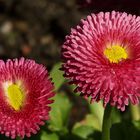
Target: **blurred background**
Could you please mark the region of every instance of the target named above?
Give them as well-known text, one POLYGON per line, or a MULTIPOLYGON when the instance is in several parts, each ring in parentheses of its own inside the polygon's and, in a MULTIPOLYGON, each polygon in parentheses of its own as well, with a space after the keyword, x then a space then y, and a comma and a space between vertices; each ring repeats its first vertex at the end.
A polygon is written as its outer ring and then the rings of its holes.
MULTIPOLYGON (((74 86, 69 86, 63 77, 63 73, 59 69, 61 66, 61 47, 65 39, 65 36, 70 33, 70 29, 78 24, 81 18, 86 18, 86 16, 92 12, 97 13, 101 11, 111 11, 113 10, 127 12, 133 14, 140 15, 140 1, 138 0, 68 0, 0 0, 0 58, 6 60, 9 58, 18 58, 23 57, 32 59, 36 60, 36 62, 44 64, 48 69, 55 85, 55 90, 57 94, 54 98, 55 102, 52 106, 52 110, 50 114, 50 119, 37 135, 34 135, 30 138, 26 138, 24 139, 43 140, 100 140, 102 120, 104 110, 101 102, 97 104, 98 103, 91 104, 77 94, 73 94, 74 86)), ((139 121, 133 121, 135 120, 139 120, 139 114, 133 116, 131 113, 132 108, 127 107, 127 111, 123 113, 115 109, 114 108, 113 113, 112 122, 117 125, 114 125, 111 130, 112 134, 111 136, 112 140, 129 140, 133 139, 138 140, 140 139, 140 125, 139 121), (125 123, 130 120, 132 121, 129 123, 125 123), (131 132, 135 130, 134 134, 131 132)), ((1 135, 0 138, 1 140, 5 140, 9 138, 7 138, 1 135)))

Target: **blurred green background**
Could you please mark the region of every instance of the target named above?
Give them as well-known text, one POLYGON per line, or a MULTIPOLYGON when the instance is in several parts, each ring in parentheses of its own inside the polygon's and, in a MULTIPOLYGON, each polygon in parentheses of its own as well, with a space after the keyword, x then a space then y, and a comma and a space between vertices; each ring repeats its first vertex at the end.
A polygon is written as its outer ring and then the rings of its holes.
MULTIPOLYGON (((0 0, 0 55, 1 59, 7 60, 9 58, 19 58, 23 56, 26 58, 34 59, 36 62, 44 64, 48 69, 53 80, 55 87, 56 95, 54 98, 55 101, 52 105, 52 110, 50 113, 50 120, 46 122, 46 125, 42 127, 38 134, 34 135, 30 138, 26 138, 23 140, 100 140, 101 134, 101 130, 102 120, 104 109, 102 106, 102 102, 91 104, 87 101, 81 97, 80 97, 78 93, 72 93, 75 87, 68 85, 68 83, 63 77, 63 73, 59 69, 61 66, 61 47, 64 41, 66 35, 70 33, 71 27, 75 27, 79 22, 81 18, 85 18, 89 14, 93 12, 117 10, 122 11, 126 11, 130 13, 139 15, 140 11, 138 5, 140 4, 138 1, 134 0, 133 1, 129 0, 126 3, 126 0, 118 0, 116 3, 112 0, 103 1, 103 0, 96 1, 92 0, 34 0, 0 0)), ((113 125, 111 129, 111 140, 140 140, 140 121, 134 121, 133 116, 130 111, 132 109, 128 107, 125 112, 121 112, 114 108, 112 118, 113 125)), ((5 140, 10 139, 0 134, 0 140, 5 140)))

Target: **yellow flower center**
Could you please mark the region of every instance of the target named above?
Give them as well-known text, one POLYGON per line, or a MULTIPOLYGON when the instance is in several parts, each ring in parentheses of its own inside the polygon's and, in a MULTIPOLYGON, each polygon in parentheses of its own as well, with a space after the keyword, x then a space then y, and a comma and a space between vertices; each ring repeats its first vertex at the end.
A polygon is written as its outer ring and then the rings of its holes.
POLYGON ((104 51, 104 55, 108 58, 111 63, 119 63, 121 60, 126 59, 128 58, 128 54, 125 48, 122 47, 118 45, 114 45, 110 47, 107 47, 104 51))
POLYGON ((7 89, 7 96, 9 105, 10 105, 17 111, 19 111, 22 106, 24 98, 24 96, 23 92, 19 86, 20 85, 14 84, 12 84, 8 86, 7 89))

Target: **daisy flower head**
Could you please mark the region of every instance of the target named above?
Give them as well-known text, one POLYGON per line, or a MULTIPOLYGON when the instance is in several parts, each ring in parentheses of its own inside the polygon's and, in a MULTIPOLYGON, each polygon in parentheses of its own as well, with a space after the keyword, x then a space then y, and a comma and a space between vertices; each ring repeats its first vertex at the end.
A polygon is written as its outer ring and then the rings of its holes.
POLYGON ((24 138, 24 136, 30 137, 33 132, 35 135, 40 128, 39 125, 44 125, 46 120, 49 118, 48 114, 50 110, 49 104, 53 101, 49 99, 54 96, 53 90, 53 86, 48 76, 48 73, 45 67, 39 64, 35 63, 35 61, 27 59, 21 58, 22 59, 7 60, 7 63, 0 59, 0 133, 5 135, 14 139, 14 138, 18 136, 22 138, 24 138))
POLYGON ((140 17, 135 16, 130 14, 112 11, 113 12, 101 12, 97 14, 93 14, 89 15, 86 19, 82 19, 80 24, 75 28, 71 30, 71 34, 67 36, 62 48, 62 56, 63 62, 62 69, 65 73, 64 76, 70 79, 70 83, 77 85, 76 92, 79 91, 84 98, 91 97, 91 101, 98 101, 103 99, 105 107, 108 103, 113 106, 117 106, 118 109, 125 110, 125 106, 129 104, 129 100, 133 104, 139 104, 140 88, 139 90, 140 84, 140 17))

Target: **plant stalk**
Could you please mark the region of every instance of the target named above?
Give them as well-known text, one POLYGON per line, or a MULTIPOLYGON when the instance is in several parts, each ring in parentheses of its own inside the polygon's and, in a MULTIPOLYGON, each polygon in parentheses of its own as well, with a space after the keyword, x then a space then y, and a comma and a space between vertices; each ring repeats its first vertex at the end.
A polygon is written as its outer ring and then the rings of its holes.
POLYGON ((103 120, 102 131, 102 139, 100 140, 110 140, 110 129, 112 124, 111 123, 111 116, 112 108, 108 103, 106 107, 107 108, 105 108, 103 120))

